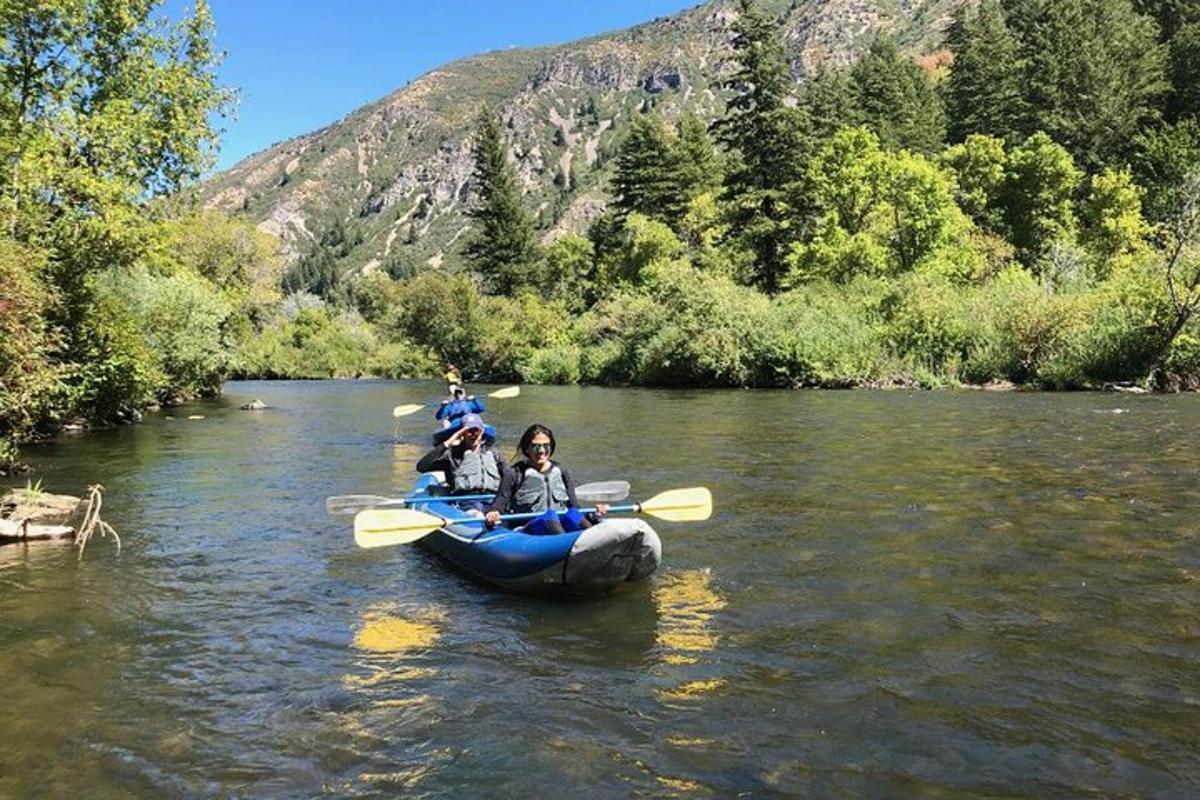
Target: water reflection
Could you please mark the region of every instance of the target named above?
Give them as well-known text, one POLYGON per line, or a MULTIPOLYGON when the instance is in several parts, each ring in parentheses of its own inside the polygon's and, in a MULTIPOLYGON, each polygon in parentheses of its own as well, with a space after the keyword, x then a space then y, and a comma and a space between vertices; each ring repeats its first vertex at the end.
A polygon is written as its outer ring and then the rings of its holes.
POLYGON ((653 593, 659 613, 657 643, 663 665, 679 669, 671 671, 672 678, 679 681, 670 687, 657 689, 657 697, 664 702, 690 701, 718 691, 727 686, 727 679, 718 676, 692 677, 693 667, 703 668, 710 659, 704 658, 716 651, 722 639, 715 628, 714 616, 727 606, 724 598, 713 588, 711 570, 700 569, 669 573, 660 580, 653 593))
POLYGON ((398 602, 372 605, 363 615, 362 622, 354 635, 353 646, 364 655, 355 665, 368 671, 366 675, 354 674, 345 676, 342 683, 349 687, 370 687, 385 683, 399 683, 432 677, 436 672, 433 668, 416 666, 405 663, 407 657, 417 658, 422 656, 438 642, 445 623, 445 614, 438 609, 427 608, 404 615, 398 602))
POLYGON ((712 616, 725 607, 725 600, 712 589, 711 570, 703 569, 666 574, 659 582, 654 591, 654 599, 660 615, 657 639, 665 663, 678 665, 698 663, 701 654, 714 651, 719 643, 719 636, 713 629, 712 616))

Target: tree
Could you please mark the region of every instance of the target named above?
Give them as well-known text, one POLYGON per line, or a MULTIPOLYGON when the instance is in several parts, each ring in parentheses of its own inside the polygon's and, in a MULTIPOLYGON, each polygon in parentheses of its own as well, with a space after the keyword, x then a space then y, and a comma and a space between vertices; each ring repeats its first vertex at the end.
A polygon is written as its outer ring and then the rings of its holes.
POLYGON ((702 193, 714 191, 722 184, 723 165, 705 123, 696 114, 688 113, 682 116, 677 125, 678 174, 677 180, 686 205, 702 193))
POLYGON ((630 131, 619 151, 617 171, 613 180, 616 207, 624 214, 637 213, 663 222, 678 230, 692 200, 698 195, 720 185, 720 163, 706 127, 695 115, 685 115, 674 130, 668 127, 655 111, 634 118, 630 131))
POLYGON ((1181 26, 1176 34, 1169 42, 1169 75, 1172 88, 1172 94, 1169 106, 1171 119, 1179 119, 1200 114, 1200 6, 1193 12, 1194 17, 1181 26))
POLYGON ((718 139, 732 153, 723 191, 730 217, 730 230, 736 245, 748 249, 753 255, 754 263, 750 280, 769 293, 777 292, 786 267, 785 256, 791 235, 793 211, 788 201, 788 189, 801 178, 808 121, 801 111, 788 105, 793 85, 774 22, 763 13, 754 0, 741 0, 739 16, 734 24, 733 48, 737 66, 723 85, 737 92, 728 99, 725 116, 713 125, 718 139))
POLYGON ((972 134, 983 134, 1015 142, 1025 114, 1022 93, 1022 66, 1017 39, 1008 27, 999 0, 984 0, 974 12, 966 5, 960 7, 947 34, 947 45, 953 53, 953 63, 945 89, 948 118, 948 133, 951 141, 960 142, 972 134))
POLYGON ((39 309, 43 346, 36 351, 48 373, 56 375, 55 391, 24 394, 16 405, 0 401, 0 436, 22 436, 34 429, 49 431, 70 416, 119 419, 150 398, 155 369, 136 321, 115 304, 102 304, 96 293, 97 277, 106 271, 123 269, 150 255, 160 238, 156 220, 165 210, 159 200, 191 184, 212 161, 220 118, 228 109, 233 95, 217 83, 218 53, 213 49, 213 19, 204 0, 175 24, 156 18, 157 0, 32 0, 21 2, 0 2, 0 246, 6 253, 20 252, 27 279, 38 287, 24 296, 49 298, 39 309), (5 418, 12 414, 27 421, 16 429, 5 418))
POLYGON ((1147 190, 1145 201, 1146 213, 1151 220, 1160 221, 1170 216, 1181 204, 1179 193, 1189 174, 1200 162, 1200 120, 1194 117, 1182 119, 1175 123, 1143 131, 1135 138, 1136 150, 1133 161, 1137 182, 1147 190))
POLYGON ((1150 383, 1158 380, 1160 371, 1173 343, 1200 307, 1200 169, 1187 176, 1177 196, 1178 205, 1160 228, 1163 259, 1162 272, 1169 296, 1172 314, 1159 335, 1156 351, 1147 372, 1150 383))
POLYGON ((923 153, 932 153, 941 147, 945 137, 945 118, 941 100, 924 70, 911 60, 901 54, 894 40, 888 35, 878 35, 867 52, 851 69, 850 78, 863 123, 877 135, 885 149, 908 149, 923 153))
POLYGON ((1158 41, 1155 21, 1136 13, 1128 0, 1006 0, 1007 19, 1021 41, 1027 116, 1023 129, 1027 134, 1042 130, 1068 149, 1078 164, 1092 172, 1106 165, 1118 165, 1129 157, 1134 134, 1155 120, 1158 102, 1167 89, 1165 48, 1158 41))
POLYGON ((798 104, 810 121, 810 135, 815 142, 824 142, 841 128, 855 125, 861 122, 854 92, 848 71, 831 70, 823 66, 802 85, 798 104))
POLYGON ((659 114, 652 112, 633 117, 629 132, 618 151, 616 172, 613 179, 614 205, 625 214, 635 212, 670 223, 682 215, 686 200, 681 194, 679 176, 681 166, 674 135, 667 127, 659 114))
POLYGON ((1103 277, 1107 267, 1117 257, 1137 252, 1145 246, 1149 228, 1142 215, 1143 190, 1135 184, 1129 169, 1120 170, 1107 169, 1091 178, 1089 191, 1082 205, 1083 242, 1100 260, 1103 277))
POLYGON ((475 165, 473 174, 475 202, 468 214, 479 225, 465 248, 472 269, 482 278, 491 292, 509 295, 528 281, 538 261, 538 249, 531 220, 522 202, 514 171, 508 159, 508 151, 498 117, 486 109, 479 116, 473 152, 475 165))
POLYGON ((1024 263, 1031 266, 1055 241, 1074 241, 1077 225, 1074 209, 1074 193, 1082 175, 1068 151, 1044 133, 1038 132, 1014 149, 1009 155, 1004 204, 1011 242, 1024 263))
POLYGON ((1003 224, 1001 208, 1006 178, 1006 170, 1008 158, 1003 141, 995 137, 971 133, 964 142, 946 148, 939 160, 953 172, 957 180, 959 205, 980 226, 994 233, 1002 233, 1003 224))

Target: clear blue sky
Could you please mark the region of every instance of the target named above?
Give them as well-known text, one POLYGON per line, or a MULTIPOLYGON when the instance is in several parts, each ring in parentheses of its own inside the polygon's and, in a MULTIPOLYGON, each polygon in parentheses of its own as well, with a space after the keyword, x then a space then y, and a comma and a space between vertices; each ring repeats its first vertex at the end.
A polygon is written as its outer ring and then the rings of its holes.
MULTIPOLYGON (((697 5, 699 0, 341 0, 328 2, 313 0, 210 0, 217 27, 218 46, 228 53, 222 72, 224 83, 242 90, 237 118, 227 123, 218 168, 222 169, 278 141, 322 127, 404 85, 408 81, 444 63, 471 54, 510 47, 558 43, 635 24, 697 5)), ((167 7, 172 14, 192 5, 190 0, 170 0, 167 7)))

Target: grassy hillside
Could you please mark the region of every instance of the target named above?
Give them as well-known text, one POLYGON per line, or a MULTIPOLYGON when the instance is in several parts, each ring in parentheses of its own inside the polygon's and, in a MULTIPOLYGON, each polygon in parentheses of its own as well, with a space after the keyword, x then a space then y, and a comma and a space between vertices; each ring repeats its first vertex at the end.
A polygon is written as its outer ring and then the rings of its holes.
MULTIPOLYGON (((718 84, 727 69, 729 23, 734 13, 729 0, 717 0, 628 29, 559 46, 487 53, 447 64, 321 130, 273 146, 208 181, 205 199, 210 206, 249 217, 265 230, 280 236, 291 259, 315 250, 336 220, 345 232, 337 251, 344 272, 383 269, 397 275, 457 262, 466 223, 463 212, 470 195, 470 124, 481 105, 499 108, 513 146, 519 173, 542 234, 550 239, 560 230, 583 230, 604 206, 612 155, 632 116, 651 103, 671 115, 687 109, 712 119, 723 107, 718 84)), ((876 29, 891 30, 916 53, 935 49, 951 11, 965 0, 797 0, 765 4, 779 15, 797 81, 821 65, 841 65, 853 60, 876 29)))

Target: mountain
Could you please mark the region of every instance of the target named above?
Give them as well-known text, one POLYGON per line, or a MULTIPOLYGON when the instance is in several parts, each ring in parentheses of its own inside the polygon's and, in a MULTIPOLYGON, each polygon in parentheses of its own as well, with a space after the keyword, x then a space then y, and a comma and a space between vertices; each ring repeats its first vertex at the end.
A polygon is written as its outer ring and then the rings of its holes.
MULTIPOLYGON (((557 46, 496 51, 456 61, 424 75, 391 94, 318 131, 274 145, 208 180, 203 189, 206 205, 253 218, 261 228, 279 236, 292 259, 319 247, 334 248, 345 271, 385 268, 397 275, 457 260, 468 224, 464 212, 470 199, 471 132, 476 114, 485 105, 498 109, 508 134, 529 205, 547 239, 564 230, 582 230, 605 207, 612 157, 631 117, 651 104, 672 116, 686 109, 712 120, 725 109, 719 80, 728 73, 730 26, 737 13, 734 0, 711 0, 691 9, 624 30, 557 46)), ((841 66, 852 63, 877 30, 891 31, 914 56, 935 50, 955 8, 969 0, 774 0, 763 5, 778 16, 797 82, 822 65, 841 66)))

